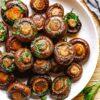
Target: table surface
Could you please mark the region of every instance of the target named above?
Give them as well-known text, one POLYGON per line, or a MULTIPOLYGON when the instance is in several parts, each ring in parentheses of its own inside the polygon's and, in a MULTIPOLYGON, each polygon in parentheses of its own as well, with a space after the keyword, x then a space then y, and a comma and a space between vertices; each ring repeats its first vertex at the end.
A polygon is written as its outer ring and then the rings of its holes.
MULTIPOLYGON (((97 66, 93 76, 92 77, 90 81, 87 86, 90 86, 94 84, 99 81, 100 81, 100 53, 99 51, 99 56, 97 66)), ((100 42, 100 20, 98 20, 97 16, 92 12, 88 9, 90 8, 88 8, 83 0, 80 0, 80 1, 83 5, 83 6, 87 8, 91 14, 91 16, 92 16, 96 26, 99 36, 99 44, 100 42)), ((100 88, 94 99, 95 100, 100 100, 100 88)), ((83 100, 83 96, 79 94, 76 98, 72 99, 75 100, 83 100)), ((100 49, 100 48, 99 47, 99 49, 100 49)), ((91 67, 92 67, 92 66, 91 65, 91 67)))

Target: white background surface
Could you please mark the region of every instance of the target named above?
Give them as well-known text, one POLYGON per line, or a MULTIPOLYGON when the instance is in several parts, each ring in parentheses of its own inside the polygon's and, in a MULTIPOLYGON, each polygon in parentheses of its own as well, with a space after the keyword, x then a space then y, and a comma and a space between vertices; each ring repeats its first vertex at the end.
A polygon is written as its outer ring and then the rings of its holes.
MULTIPOLYGON (((65 14, 74 8, 74 12, 76 12, 79 16, 80 19, 82 23, 82 28, 77 37, 83 38, 84 39, 89 43, 91 52, 90 53, 90 57, 88 61, 84 66, 83 64, 83 74, 81 79, 77 82, 72 85, 71 91, 68 97, 67 99, 66 97, 66 100, 70 100, 76 96, 86 85, 90 79, 93 74, 97 63, 98 55, 99 47, 97 46, 99 46, 98 42, 99 44, 98 39, 98 35, 96 31, 96 29, 91 18, 86 9, 85 9, 80 5, 81 4, 76 1, 78 0, 49 0, 50 2, 50 4, 58 3, 62 4, 65 10, 65 14)), ((9 100, 6 93, 4 91, 0 90, 0 100, 9 100)), ((32 13, 30 8, 29 3, 30 0, 23 0, 21 1, 25 2, 30 10, 30 16, 31 14, 32 13)), ((52 99, 48 97, 48 99, 46 100, 52 100, 52 99)))

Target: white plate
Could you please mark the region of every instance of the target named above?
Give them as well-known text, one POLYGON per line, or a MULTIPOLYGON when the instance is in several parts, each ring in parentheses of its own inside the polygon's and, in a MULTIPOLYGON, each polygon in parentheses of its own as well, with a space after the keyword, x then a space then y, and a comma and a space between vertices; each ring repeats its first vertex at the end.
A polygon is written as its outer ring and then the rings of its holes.
MULTIPOLYGON (((88 61, 83 67, 84 68, 82 76, 80 80, 72 85, 71 91, 68 97, 67 99, 66 97, 66 100, 70 100, 80 93, 82 90, 84 88, 91 78, 93 74, 96 67, 97 62, 99 53, 99 46, 98 35, 93 21, 88 11, 83 7, 82 7, 81 3, 76 0, 48 0, 50 1, 50 5, 54 3, 59 3, 63 5, 65 12, 65 14, 74 8, 74 13, 75 11, 77 15, 78 14, 82 23, 82 28, 79 34, 78 33, 78 37, 85 39, 89 44, 90 46, 91 54, 90 52, 90 57, 88 61)), ((6 93, 1 90, 0 91, 0 100, 9 100, 6 93)), ((31 10, 29 5, 29 1, 31 0, 23 0, 21 1, 25 2, 30 10, 30 16, 31 14, 31 10)), ((46 100, 51 100, 48 96, 48 99, 46 100)))

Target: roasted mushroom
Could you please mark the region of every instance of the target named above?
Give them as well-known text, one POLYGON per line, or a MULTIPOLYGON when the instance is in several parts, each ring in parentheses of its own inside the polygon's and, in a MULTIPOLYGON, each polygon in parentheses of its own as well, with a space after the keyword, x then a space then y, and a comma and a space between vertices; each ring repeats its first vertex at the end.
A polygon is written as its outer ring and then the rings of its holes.
POLYGON ((4 47, 6 47, 6 51, 9 52, 15 53, 16 51, 23 47, 22 43, 18 40, 16 39, 14 35, 13 35, 9 37, 6 42, 6 46, 4 47))
POLYGON ((22 48, 18 50, 15 55, 15 63, 18 68, 20 72, 23 72, 31 68, 33 64, 33 58, 30 50, 26 48, 22 48))
POLYGON ((82 66, 76 63, 72 63, 67 69, 65 72, 71 79, 74 83, 75 82, 78 81, 81 77, 83 70, 82 66))
POLYGON ((9 72, 7 73, 12 72, 15 70, 14 58, 15 59, 13 54, 11 53, 4 53, 0 59, 0 70, 4 71, 5 72, 9 72))
POLYGON ((37 59, 34 63, 33 72, 37 73, 38 74, 46 74, 50 71, 51 67, 50 61, 49 60, 45 60, 37 59))
POLYGON ((14 33, 13 31, 13 33, 17 39, 21 41, 22 42, 30 42, 34 39, 37 34, 37 28, 35 24, 32 20, 31 18, 23 18, 18 20, 17 20, 14 25, 13 28, 14 33))
POLYGON ((49 58, 47 57, 51 56, 52 52, 53 54, 54 46, 52 42, 48 37, 44 36, 40 36, 36 38, 35 39, 31 44, 31 49, 33 53, 34 53, 36 57, 41 58, 49 58))
POLYGON ((50 59, 51 67, 51 71, 49 72, 57 74, 63 71, 61 70, 63 69, 62 66, 57 63, 54 58, 52 58, 50 59))
POLYGON ((68 28, 67 33, 70 34, 75 34, 79 32, 81 28, 82 25, 80 20, 78 16, 74 13, 73 12, 72 10, 71 12, 70 12, 66 14, 64 20, 65 18, 65 22, 67 22, 68 26, 68 28))
POLYGON ((41 75, 37 76, 35 76, 29 80, 28 84, 31 88, 32 94, 35 96, 39 96, 40 97, 45 95, 48 94, 49 90, 50 92, 51 84, 51 80, 50 76, 44 75, 39 76, 41 75))
POLYGON ((13 74, 8 74, 2 71, 0 71, 0 89, 7 89, 7 88, 9 85, 10 84, 15 80, 15 78, 13 74))
POLYGON ((66 76, 59 76, 55 78, 52 84, 52 89, 51 87, 52 91, 51 94, 53 95, 51 96, 57 100, 61 100, 66 98, 69 94, 71 87, 71 83, 70 79, 66 76))
POLYGON ((2 7, 1 11, 1 15, 3 19, 5 22, 6 24, 7 22, 7 24, 12 26, 16 20, 17 20, 24 17, 28 17, 28 9, 26 5, 22 2, 18 0, 7 0, 5 3, 5 0, 2 1, 6 4, 2 7))
POLYGON ((55 60, 56 60, 58 64, 67 66, 67 65, 71 64, 72 60, 73 62, 74 56, 74 49, 72 45, 70 43, 66 42, 60 42, 56 44, 55 47, 54 52, 55 60))
POLYGON ((49 0, 31 0, 30 3, 31 8, 35 11, 39 13, 42 13, 46 11, 49 6, 49 0))
POLYGON ((56 3, 52 5, 47 9, 46 13, 47 17, 59 16, 62 17, 64 16, 64 9, 62 5, 58 3, 56 3))
POLYGON ((56 16, 48 18, 45 22, 45 26, 44 29, 46 33, 46 35, 50 37, 51 38, 57 38, 63 36, 67 31, 67 25, 63 20, 63 18, 58 16, 56 16))
POLYGON ((6 25, 2 22, 0 22, 0 42, 4 42, 5 41, 9 34, 8 33, 8 29, 7 25, 6 25))
POLYGON ((43 15, 41 14, 35 14, 30 17, 30 19, 31 17, 33 21, 37 27, 38 31, 42 30, 44 27, 45 23, 45 19, 43 15))
POLYGON ((30 95, 31 95, 31 91, 29 87, 28 86, 24 84, 19 82, 14 82, 16 83, 12 83, 8 88, 8 93, 9 97, 13 100, 27 100, 30 95))
POLYGON ((75 52, 74 61, 77 62, 84 63, 88 60, 90 53, 90 49, 89 45, 84 39, 80 38, 75 38, 71 40, 70 39, 70 43, 73 45, 75 52))

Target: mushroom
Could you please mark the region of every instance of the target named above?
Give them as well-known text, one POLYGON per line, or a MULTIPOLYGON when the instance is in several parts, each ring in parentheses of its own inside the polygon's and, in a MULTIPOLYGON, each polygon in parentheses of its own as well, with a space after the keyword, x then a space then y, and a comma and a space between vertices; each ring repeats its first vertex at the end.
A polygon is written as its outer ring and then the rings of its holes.
POLYGON ((18 40, 22 42, 30 42, 34 39, 37 34, 37 28, 35 24, 32 20, 31 18, 24 18, 17 20, 14 25, 13 28, 13 33, 18 40))
POLYGON ((60 42, 55 45, 54 54, 55 60, 56 60, 58 64, 65 66, 69 65, 70 64, 71 64, 74 59, 74 51, 73 47, 70 43, 66 42, 60 42))
POLYGON ((45 95, 48 94, 49 90, 50 92, 51 84, 51 80, 50 76, 44 75, 39 75, 32 77, 28 82, 29 87, 30 86, 33 96, 39 96, 40 97, 45 95))
POLYGON ((37 59, 34 63, 33 72, 37 73, 38 74, 46 74, 50 71, 51 67, 51 65, 49 60, 37 59))
POLYGON ((65 73, 70 77, 73 82, 74 82, 78 81, 81 77, 83 70, 82 66, 81 65, 76 63, 72 63, 67 69, 67 71, 65 73))
POLYGON ((51 96, 55 99, 59 100, 64 99, 68 96, 71 88, 71 83, 70 79, 66 76, 60 76, 56 77, 53 81, 51 91, 51 96))
POLYGON ((8 93, 10 98, 14 100, 24 100, 29 99, 27 98, 31 95, 31 91, 30 88, 26 85, 22 83, 18 82, 15 82, 11 84, 8 88, 8 93))
POLYGON ((36 38, 35 39, 31 44, 31 49, 33 53, 33 55, 34 53, 36 57, 39 58, 47 58, 51 56, 53 52, 54 48, 53 42, 47 37, 45 36, 40 36, 36 38))
POLYGON ((20 2, 17 0, 9 0, 11 1, 6 1, 5 6, 5 8, 2 8, 1 11, 1 15, 3 19, 5 22, 6 23, 9 25, 13 26, 14 22, 19 19, 24 17, 28 17, 28 9, 26 5, 22 2, 20 2))
POLYGON ((50 37, 51 38, 58 38, 64 35, 65 35, 65 34, 67 31, 67 25, 63 20, 63 18, 58 16, 56 16, 48 18, 45 22, 45 26, 44 29, 46 33, 46 35, 50 37))
POLYGON ((47 17, 59 16, 62 17, 64 16, 64 10, 63 6, 59 3, 56 3, 52 5, 47 9, 46 13, 47 17))
POLYGON ((30 0, 30 5, 33 10, 39 13, 42 13, 46 11, 49 6, 49 0, 30 0))
POLYGON ((81 38, 75 38, 69 41, 73 46, 75 52, 74 61, 77 62, 84 63, 88 60, 90 53, 90 48, 88 43, 86 43, 88 42, 81 38))
POLYGON ((22 48, 18 50, 15 55, 15 63, 17 67, 20 72, 24 72, 28 70, 32 67, 33 63, 33 58, 30 50, 26 48, 22 48))

